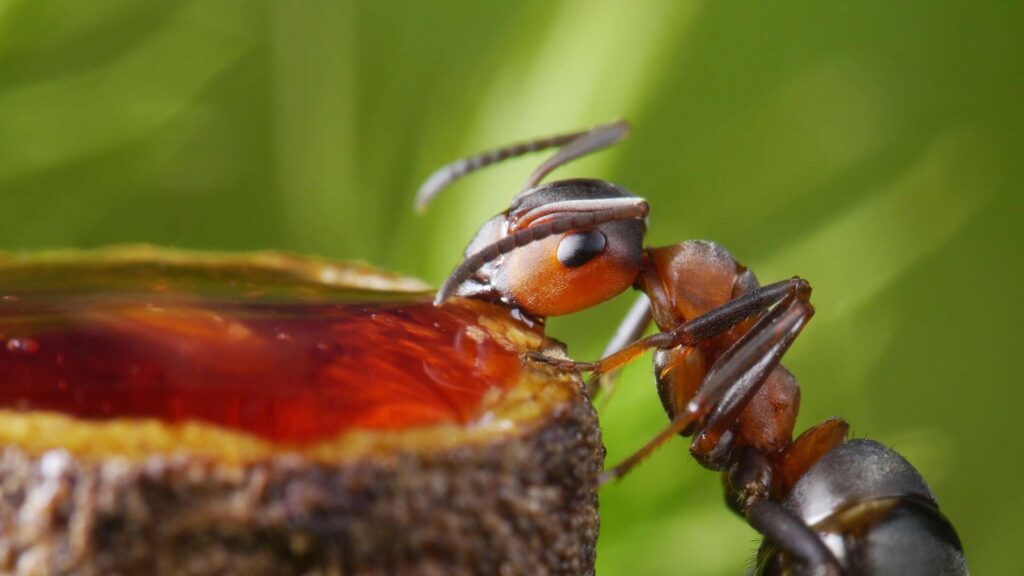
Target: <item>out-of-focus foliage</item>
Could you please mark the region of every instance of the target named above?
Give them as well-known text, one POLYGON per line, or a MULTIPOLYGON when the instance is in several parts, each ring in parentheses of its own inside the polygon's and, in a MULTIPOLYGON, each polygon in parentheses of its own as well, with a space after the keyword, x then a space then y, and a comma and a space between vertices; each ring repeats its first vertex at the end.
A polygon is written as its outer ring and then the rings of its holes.
MULTIPOLYGON (((719 240, 767 281, 800 274, 814 282, 818 315, 786 360, 803 384, 802 428, 836 413, 850 419, 856 432, 894 445, 924 472, 962 536, 973 570, 982 575, 1019 571, 1024 388, 1019 369, 1024 222, 1021 185, 1024 30, 1019 4, 950 2, 605 2, 586 0, 506 2, 318 2, 74 0, 0 0, 0 249, 17 249, 141 242, 214 249, 280 248, 366 261, 440 282, 479 223, 503 207, 537 159, 517 161, 459 184, 422 218, 409 210, 419 180, 440 162, 498 144, 628 116, 635 128, 627 144, 558 172, 613 179, 651 200, 650 241, 658 245, 698 237, 719 240)), ((620 484, 603 489, 599 571, 603 574, 736 574, 751 560, 755 535, 722 505, 717 478, 688 459, 685 441, 677 440, 620 484)), ((646 361, 627 370, 619 391, 602 415, 611 462, 619 460, 665 424, 646 361)), ((626 298, 549 326, 579 358, 594 358, 628 302, 626 298)))

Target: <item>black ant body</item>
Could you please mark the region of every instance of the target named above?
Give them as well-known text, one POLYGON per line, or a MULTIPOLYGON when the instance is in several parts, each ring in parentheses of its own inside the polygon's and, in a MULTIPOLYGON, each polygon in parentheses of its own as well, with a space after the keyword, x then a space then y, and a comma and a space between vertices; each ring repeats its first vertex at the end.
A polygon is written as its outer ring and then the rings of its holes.
POLYGON ((629 132, 624 121, 579 132, 527 142, 457 161, 434 173, 419 191, 416 204, 421 208, 451 182, 492 162, 555 146, 560 150, 535 171, 506 211, 485 222, 467 249, 463 260, 436 294, 436 305, 456 296, 500 301, 536 318, 573 313, 608 300, 631 286, 643 292, 616 333, 601 361, 585 363, 535 356, 531 359, 571 370, 593 372, 592 389, 609 387, 614 372, 647 350, 653 350, 658 393, 671 423, 625 462, 605 472, 602 481, 620 478, 661 444, 676 435, 693 436, 690 453, 704 466, 722 473, 727 503, 765 537, 759 556, 758 574, 967 574, 959 538, 919 473, 901 456, 877 442, 847 439, 848 424, 836 417, 792 437, 799 404, 798 382, 779 361, 814 313, 809 282, 797 277, 764 286, 725 249, 711 242, 693 241, 657 248, 643 248, 648 204, 622 187, 600 180, 576 179, 540 184, 548 173, 571 160, 614 144, 629 132), (639 338, 653 319, 660 332, 639 338))

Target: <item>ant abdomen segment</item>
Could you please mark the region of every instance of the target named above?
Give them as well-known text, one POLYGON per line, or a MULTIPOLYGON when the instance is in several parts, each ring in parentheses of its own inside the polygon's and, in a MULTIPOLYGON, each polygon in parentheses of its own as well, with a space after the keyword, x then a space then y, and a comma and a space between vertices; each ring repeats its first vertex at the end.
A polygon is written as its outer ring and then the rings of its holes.
MULTIPOLYGON (((783 507, 814 531, 848 574, 916 574, 949 575, 967 574, 967 569, 960 541, 953 527, 939 510, 935 497, 916 469, 899 454, 878 442, 866 440, 849 440, 825 454, 802 476, 782 502, 783 507)), ((786 574, 798 570, 798 561, 782 547, 764 543, 759 552, 760 573, 765 575, 786 574)))
POLYGON ((594 363, 530 356, 559 369, 594 372, 591 389, 608 388, 617 370, 652 349, 658 394, 671 423, 628 459, 603 473, 601 482, 620 478, 663 443, 678 435, 692 436, 691 453, 703 466, 722 472, 727 503, 764 536, 759 574, 967 574, 958 538, 916 470, 895 452, 877 443, 847 439, 848 425, 839 418, 829 419, 792 439, 801 394, 796 379, 779 361, 814 315, 810 284, 797 276, 760 287, 754 274, 717 243, 690 240, 667 247, 644 248, 648 204, 620 186, 599 180, 579 179, 540 184, 545 175, 569 161, 617 142, 629 131, 623 121, 585 131, 527 142, 453 163, 434 174, 420 191, 421 204, 459 177, 498 160, 549 147, 562 147, 535 171, 506 211, 485 222, 435 299, 437 306, 456 296, 498 300, 534 318, 567 314, 596 305, 633 286, 643 293, 616 332, 603 357, 594 363), (653 320, 659 332, 641 337, 653 320))

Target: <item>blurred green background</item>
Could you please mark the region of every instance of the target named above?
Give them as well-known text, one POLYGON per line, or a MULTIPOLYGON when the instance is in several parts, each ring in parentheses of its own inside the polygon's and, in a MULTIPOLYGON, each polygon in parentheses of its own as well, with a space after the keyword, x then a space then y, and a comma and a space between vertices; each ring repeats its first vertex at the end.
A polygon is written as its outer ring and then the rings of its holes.
MULTIPOLYGON (((769 282, 799 273, 814 282, 818 315, 786 359, 804 386, 800 429, 837 413, 851 421, 855 434, 885 441, 906 455, 926 476, 962 537, 975 574, 1006 574, 1020 571, 1024 418, 1019 370, 1024 212, 1021 197, 1024 72, 1024 24, 1019 3, 915 2, 798 3, 533 1, 345 2, 0 0, 0 250, 142 242, 210 249, 278 248, 365 261, 440 282, 480 222, 503 208, 539 157, 515 161, 459 184, 420 218, 410 211, 411 194, 431 169, 455 157, 507 142, 627 117, 634 133, 626 144, 558 172, 611 179, 650 199, 650 243, 658 245, 694 238, 716 239, 769 282)), ((718 478, 690 461, 685 441, 675 441, 625 481, 603 489, 600 574, 738 574, 751 561, 757 537, 722 504, 718 478)), ((627 370, 617 395, 601 414, 611 462, 618 461, 665 424, 646 359, 627 370)), ((549 325, 578 358, 593 359, 633 296, 549 325)))

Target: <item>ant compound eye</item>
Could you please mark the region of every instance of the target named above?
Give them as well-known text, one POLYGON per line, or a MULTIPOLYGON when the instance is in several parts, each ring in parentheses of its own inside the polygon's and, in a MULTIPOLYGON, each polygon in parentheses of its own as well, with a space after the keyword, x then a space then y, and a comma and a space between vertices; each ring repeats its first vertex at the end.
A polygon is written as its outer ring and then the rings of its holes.
POLYGON ((582 266, 604 251, 607 241, 604 233, 598 230, 589 230, 571 234, 564 237, 559 243, 557 251, 557 258, 562 265, 569 268, 574 268, 582 266))

